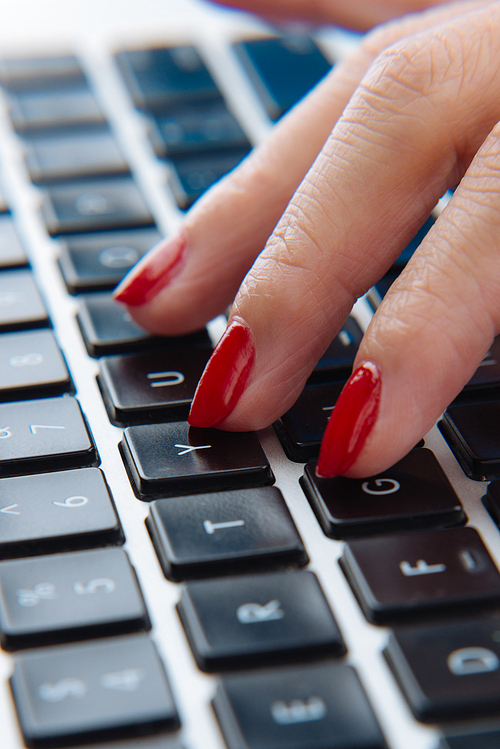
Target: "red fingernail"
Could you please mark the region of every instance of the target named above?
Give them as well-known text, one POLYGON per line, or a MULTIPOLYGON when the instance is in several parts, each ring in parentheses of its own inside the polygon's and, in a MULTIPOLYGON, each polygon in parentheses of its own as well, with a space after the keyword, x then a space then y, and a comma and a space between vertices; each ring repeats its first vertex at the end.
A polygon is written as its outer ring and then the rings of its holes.
POLYGON ((159 245, 149 254, 129 273, 114 292, 114 298, 118 301, 131 306, 139 306, 149 301, 163 288, 168 284, 180 268, 180 264, 186 244, 184 233, 182 232, 173 237, 168 241, 159 245))
POLYGON ((233 321, 228 327, 220 340, 209 361, 197 387, 188 420, 190 426, 203 427, 214 427, 221 423, 234 409, 244 389, 254 363, 255 355, 255 348, 250 330, 246 325, 238 321, 233 321))
POLYGON ((330 478, 343 474, 352 466, 362 449, 376 421, 379 406, 381 387, 381 375, 376 365, 371 362, 364 362, 351 376, 341 392, 326 428, 316 469, 316 475, 321 478, 330 478))

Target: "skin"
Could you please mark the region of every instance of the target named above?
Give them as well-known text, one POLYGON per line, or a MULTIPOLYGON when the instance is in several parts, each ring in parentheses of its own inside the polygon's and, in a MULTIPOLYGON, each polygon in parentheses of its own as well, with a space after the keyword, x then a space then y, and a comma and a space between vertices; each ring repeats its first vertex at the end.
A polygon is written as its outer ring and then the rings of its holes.
MULTIPOLYGON (((460 183, 452 200, 381 305, 365 335, 354 366, 373 361, 382 373, 381 401, 376 423, 348 476, 367 476, 386 469, 412 448, 471 377, 500 329, 500 264, 497 257, 500 232, 500 56, 500 2, 447 3, 383 25, 367 35, 360 46, 272 131, 269 137, 242 166, 213 188, 190 212, 185 221, 186 255, 182 271, 148 303, 129 310, 138 323, 156 332, 177 335, 196 329, 223 309, 236 294, 232 315, 249 325, 256 347, 255 365, 236 408, 219 427, 232 430, 258 429, 272 422, 293 404, 313 367, 343 323, 355 300, 383 275, 447 189, 460 183)), ((367 7, 380 20, 429 2, 350 3, 353 13, 367 7)), ((331 11, 327 20, 339 19, 337 2, 286 2, 294 17, 311 8, 314 20, 331 11)), ((259 2, 247 0, 246 7, 259 10, 259 2)), ((284 0, 272 5, 279 12, 284 0)))

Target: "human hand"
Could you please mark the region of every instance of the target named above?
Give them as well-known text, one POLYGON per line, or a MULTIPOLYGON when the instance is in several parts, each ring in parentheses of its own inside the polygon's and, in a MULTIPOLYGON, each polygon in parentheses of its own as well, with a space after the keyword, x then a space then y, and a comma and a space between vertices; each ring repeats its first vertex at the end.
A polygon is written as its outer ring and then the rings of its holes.
POLYGON ((188 214, 181 234, 155 248, 122 283, 118 295, 138 323, 158 333, 179 335, 198 328, 225 308, 275 225, 275 229, 237 293, 227 331, 211 359, 197 391, 190 418, 192 424, 234 430, 258 429, 272 422, 293 405, 313 367, 343 323, 355 300, 384 274, 448 187, 459 184, 451 201, 375 314, 359 349, 353 376, 331 417, 323 442, 320 474, 371 475, 386 469, 412 448, 471 377, 500 328, 500 267, 498 249, 500 217, 500 75, 500 2, 470 2, 445 6, 396 21, 374 31, 297 107, 273 129, 268 139, 236 170, 205 195, 188 214))
MULTIPOLYGON (((216 0, 219 4, 244 9, 258 14, 275 22, 299 20, 304 20, 319 24, 332 23, 359 30, 366 30, 377 24, 387 21, 392 18, 414 11, 422 10, 439 4, 437 0, 369 0, 352 0, 347 3, 343 0, 216 0)), ((450 0, 441 0, 442 4, 450 0)))

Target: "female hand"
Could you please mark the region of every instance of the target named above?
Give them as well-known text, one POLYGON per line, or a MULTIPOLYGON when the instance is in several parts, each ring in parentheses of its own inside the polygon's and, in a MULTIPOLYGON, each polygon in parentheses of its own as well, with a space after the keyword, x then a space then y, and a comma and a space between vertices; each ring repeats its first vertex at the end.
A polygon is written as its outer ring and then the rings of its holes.
MULTIPOLYGON (((215 0, 222 5, 240 8, 256 13, 270 20, 277 22, 296 20, 305 20, 318 24, 332 23, 359 30, 367 30, 375 25, 412 11, 422 10, 440 4, 438 0, 351 0, 347 3, 343 0, 215 0)), ((440 0, 441 4, 450 0, 440 0)))
POLYGON ((179 235, 162 243, 131 272, 116 296, 127 304, 136 322, 158 333, 179 335, 198 328, 225 308, 234 296, 246 271, 251 266, 236 296, 227 331, 210 360, 195 397, 189 423, 232 430, 258 429, 274 421, 294 403, 313 367, 341 327, 355 300, 384 274, 448 188, 460 183, 451 201, 377 311, 361 343, 352 376, 332 415, 323 442, 318 472, 322 475, 365 476, 387 469, 413 447, 472 376, 500 329, 500 125, 500 1, 454 3, 408 17, 376 29, 297 107, 273 129, 268 139, 237 169, 208 192, 191 210, 179 235))

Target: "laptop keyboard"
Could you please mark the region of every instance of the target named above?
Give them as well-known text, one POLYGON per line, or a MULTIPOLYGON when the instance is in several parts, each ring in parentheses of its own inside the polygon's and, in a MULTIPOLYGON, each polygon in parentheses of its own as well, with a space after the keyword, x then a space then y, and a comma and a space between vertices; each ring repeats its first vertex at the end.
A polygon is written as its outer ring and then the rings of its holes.
MULTIPOLYGON (((150 247, 178 226, 186 209, 212 184, 241 161, 266 131, 328 71, 343 50, 343 36, 248 33, 244 25, 239 35, 219 41, 229 71, 197 39, 69 54, 4 58, 0 63, 2 187, 0 216, 0 749, 76 747, 102 749, 488 749, 500 747, 500 538, 500 441, 498 437, 500 378, 496 342, 472 381, 422 443, 388 472, 366 480, 317 479, 313 470, 326 422, 349 372, 367 320, 419 242, 410 243, 384 279, 358 305, 316 368, 295 405, 274 426, 254 435, 188 428, 186 418, 197 381, 225 324, 222 317, 190 336, 164 339, 141 330, 111 297, 111 290, 150 247), (233 82, 242 81, 242 90, 231 94, 233 82)), ((420 234, 429 229, 439 212, 439 206, 420 234)))

